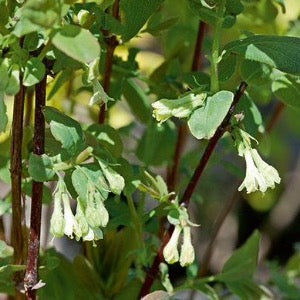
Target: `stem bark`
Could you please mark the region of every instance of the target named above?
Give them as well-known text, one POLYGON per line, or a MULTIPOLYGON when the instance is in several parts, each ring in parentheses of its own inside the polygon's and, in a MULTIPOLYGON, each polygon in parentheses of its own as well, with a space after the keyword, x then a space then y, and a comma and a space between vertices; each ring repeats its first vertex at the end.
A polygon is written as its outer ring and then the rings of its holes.
MULTIPOLYGON (((27 299, 34 300, 36 299, 36 289, 33 288, 38 282, 38 263, 40 243, 41 219, 43 188, 43 182, 39 182, 33 181, 32 188, 32 192, 31 215, 30 224, 29 243, 28 252, 27 265, 24 283, 27 299)), ((45 122, 43 112, 42 110, 45 105, 46 95, 46 75, 40 83, 36 85, 35 92, 35 121, 34 130, 33 149, 33 153, 37 155, 41 155, 44 153, 45 133, 45 122)))

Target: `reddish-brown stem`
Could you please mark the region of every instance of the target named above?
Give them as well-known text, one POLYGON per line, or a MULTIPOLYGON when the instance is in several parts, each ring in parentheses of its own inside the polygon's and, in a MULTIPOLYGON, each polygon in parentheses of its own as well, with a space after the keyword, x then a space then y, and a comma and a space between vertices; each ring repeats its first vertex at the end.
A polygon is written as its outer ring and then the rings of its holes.
MULTIPOLYGON (((24 283, 27 299, 33 300, 36 299, 36 289, 32 288, 38 283, 38 264, 40 241, 41 219, 42 202, 43 192, 43 183, 34 181, 33 180, 32 189, 31 215, 30 224, 29 241, 26 274, 25 273, 24 283)), ((36 85, 35 92, 35 119, 34 130, 33 149, 33 153, 37 155, 41 155, 44 153, 45 133, 45 122, 43 112, 42 110, 45 105, 46 95, 46 75, 43 80, 38 84, 36 85)))
MULTIPOLYGON (((178 175, 179 170, 180 160, 184 147, 186 139, 187 127, 185 123, 178 125, 178 133, 173 160, 173 165, 168 169, 167 176, 167 183, 169 191, 174 191, 177 183, 178 175)), ((203 63, 203 55, 202 51, 206 28, 206 23, 200 20, 199 24, 196 42, 194 50, 194 54, 193 59, 191 70, 193 71, 197 71, 201 70, 203 63)))
POLYGON ((174 155, 172 168, 168 168, 167 184, 169 191, 174 191, 176 186, 178 175, 179 170, 180 160, 182 154, 186 139, 187 128, 185 124, 182 124, 178 125, 178 133, 177 140, 175 148, 175 151, 174 155))
MULTIPOLYGON (((114 52, 116 47, 117 47, 118 43, 117 39, 115 35, 113 35, 107 38, 106 37, 107 45, 107 50, 104 75, 103 82, 103 88, 106 93, 109 93, 113 63, 114 52)), ((115 0, 115 1, 112 8, 112 15, 115 19, 119 20, 119 4, 120 0, 115 0)), ((105 121, 106 113, 104 104, 102 104, 100 108, 99 117, 99 124, 103 124, 105 121)), ((107 36, 107 32, 105 32, 106 34, 107 36)))
POLYGON ((245 82, 242 82, 239 88, 235 94, 233 102, 228 112, 223 121, 216 131, 212 138, 210 139, 208 144, 196 169, 183 195, 182 202, 186 206, 188 206, 192 195, 203 172, 204 168, 205 168, 210 157, 213 152, 216 145, 219 140, 223 135, 227 129, 236 106, 239 101, 243 95, 246 89, 247 85, 245 82))
MULTIPOLYGON (((185 206, 188 207, 191 198, 207 164, 216 146, 216 145, 227 129, 230 123, 230 120, 234 112, 236 106, 239 101, 243 95, 246 89, 247 85, 245 82, 242 82, 235 94, 233 102, 227 114, 221 124, 217 129, 215 133, 209 142, 200 160, 198 165, 195 170, 193 175, 188 184, 183 195, 181 203, 185 206)), ((152 266, 146 276, 146 278, 141 289, 140 294, 141 297, 149 293, 152 285, 157 275, 158 271, 159 265, 163 260, 163 249, 166 244, 169 240, 172 233, 175 227, 171 225, 165 234, 158 253, 155 258, 152 266)))
MULTIPOLYGON (((11 177, 12 210, 11 242, 14 249, 14 264, 23 264, 25 260, 24 244, 25 245, 22 226, 22 193, 21 189, 22 173, 22 151, 23 129, 24 102, 25 94, 25 89, 22 83, 22 78, 20 78, 20 91, 15 95, 14 100, 12 127, 11 157, 11 163, 10 167, 11 177)), ((22 281, 22 275, 18 272, 15 277, 16 285, 17 287, 22 281)))

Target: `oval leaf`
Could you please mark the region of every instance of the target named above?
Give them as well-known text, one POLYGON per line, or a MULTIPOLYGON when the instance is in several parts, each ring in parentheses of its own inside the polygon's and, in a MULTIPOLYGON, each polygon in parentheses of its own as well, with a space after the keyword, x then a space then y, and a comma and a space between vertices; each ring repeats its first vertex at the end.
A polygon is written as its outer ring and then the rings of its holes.
POLYGON ((26 86, 32 86, 40 82, 43 78, 45 74, 45 66, 38 58, 32 57, 34 58, 29 59, 26 64, 24 74, 24 78, 23 85, 26 86))
POLYGON ((208 97, 206 105, 195 110, 192 114, 188 122, 188 125, 192 134, 198 139, 210 139, 214 134, 217 128, 222 122, 226 115, 229 110, 233 100, 234 94, 229 91, 221 91, 210 97, 208 97))
POLYGON ((100 47, 97 39, 93 36, 91 32, 87 30, 74 25, 67 25, 57 32, 53 37, 52 42, 56 48, 57 48, 72 58, 80 62, 84 63, 88 63, 99 57, 100 53, 100 47))

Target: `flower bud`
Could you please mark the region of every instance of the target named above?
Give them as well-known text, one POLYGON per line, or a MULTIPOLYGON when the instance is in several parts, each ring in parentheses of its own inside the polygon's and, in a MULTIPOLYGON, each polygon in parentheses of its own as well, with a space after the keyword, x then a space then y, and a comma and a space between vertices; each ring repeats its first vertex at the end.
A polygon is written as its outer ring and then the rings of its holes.
POLYGON ((89 229, 89 227, 83 211, 82 204, 81 205, 79 198, 77 201, 77 205, 75 217, 76 222, 77 226, 74 227, 74 232, 76 236, 76 240, 77 238, 78 240, 83 236, 84 236, 88 233, 89 229))
POLYGON ((195 255, 194 248, 191 242, 191 230, 189 226, 185 226, 183 229, 183 243, 181 249, 180 257, 179 261, 181 266, 184 267, 193 263, 195 259, 195 255))
POLYGON ((65 224, 64 217, 62 211, 61 199, 61 195, 60 193, 56 193, 54 196, 54 208, 50 222, 50 230, 51 234, 55 237, 62 237, 64 234, 64 230, 65 224))
POLYGON ((76 221, 70 206, 69 198, 67 194, 68 193, 63 192, 62 195, 63 204, 64 208, 64 215, 65 225, 64 232, 68 237, 73 238, 73 230, 77 225, 76 221))
POLYGON ((172 264, 178 261, 179 257, 178 249, 177 248, 178 244, 178 240, 182 229, 180 225, 176 225, 173 232, 171 237, 169 241, 163 250, 163 255, 167 263, 172 264))

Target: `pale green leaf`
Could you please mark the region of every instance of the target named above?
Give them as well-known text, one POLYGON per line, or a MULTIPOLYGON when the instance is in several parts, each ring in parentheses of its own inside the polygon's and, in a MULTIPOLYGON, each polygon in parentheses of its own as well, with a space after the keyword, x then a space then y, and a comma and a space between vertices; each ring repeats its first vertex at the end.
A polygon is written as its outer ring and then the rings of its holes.
POLYGON ((210 139, 214 134, 217 128, 222 122, 230 108, 234 96, 232 92, 226 91, 220 91, 212 96, 207 98, 205 106, 199 108, 195 110, 189 118, 188 125, 192 134, 198 139, 210 139))
POLYGON ((63 148, 74 152, 81 147, 84 142, 84 139, 82 129, 79 123, 73 119, 62 113, 58 110, 52 107, 44 107, 44 113, 46 121, 49 123, 51 132, 55 139, 61 143, 63 148))
POLYGON ((26 86, 32 86, 38 83, 44 78, 46 69, 45 70, 45 66, 41 61, 41 60, 35 57, 31 57, 27 62, 25 66, 24 76, 23 85, 26 86))
POLYGON ((96 38, 92 34, 91 32, 87 30, 74 25, 68 25, 57 31, 52 40, 54 46, 63 52, 67 55, 76 60, 83 63, 88 63, 99 57, 100 53, 100 46, 96 38))

